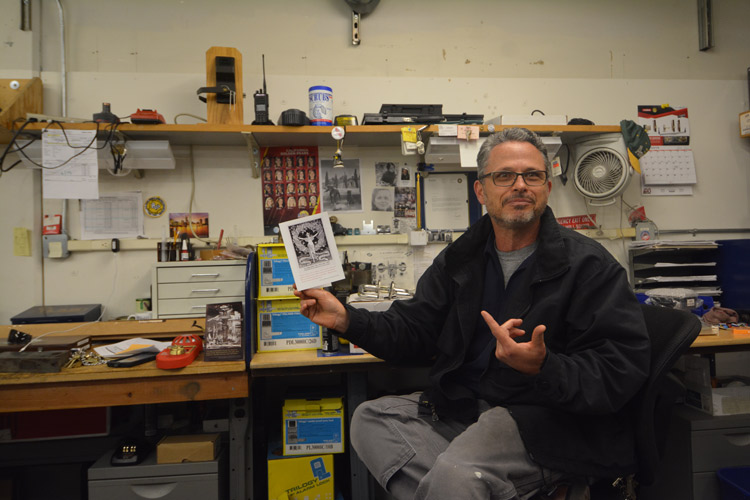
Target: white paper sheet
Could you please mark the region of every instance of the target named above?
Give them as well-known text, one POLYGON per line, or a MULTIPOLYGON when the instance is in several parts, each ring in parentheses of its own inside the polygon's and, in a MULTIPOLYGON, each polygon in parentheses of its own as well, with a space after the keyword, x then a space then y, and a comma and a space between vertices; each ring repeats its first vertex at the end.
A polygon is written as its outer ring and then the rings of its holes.
POLYGON ((63 133, 62 129, 47 129, 42 136, 43 191, 45 199, 95 199, 99 198, 98 187, 98 162, 95 137, 96 130, 67 130, 63 133), (87 148, 89 144, 93 146, 87 148))
POLYGON ((681 147, 671 146, 652 146, 649 152, 640 159, 644 185, 648 186, 661 185, 688 185, 697 183, 695 164, 692 149, 688 146, 681 147))
POLYGON ((424 194, 423 203, 425 214, 425 227, 431 230, 452 230, 463 231, 467 229, 470 224, 469 219, 468 179, 466 174, 460 173, 454 174, 450 173, 442 174, 430 175, 424 178, 424 194))
POLYGON ((460 163, 463 168, 477 168, 477 155, 482 145, 486 139, 485 137, 473 140, 458 140, 459 145, 460 163))
POLYGON ((644 181, 645 177, 641 175, 641 194, 644 196, 676 196, 693 195, 693 187, 690 185, 665 185, 661 186, 657 185, 646 185, 644 181))
POLYGON ((138 191, 134 192, 112 193, 103 195, 97 200, 83 200, 81 206, 81 240, 120 238, 135 238, 144 234, 143 228, 144 224, 142 193, 138 191))
POLYGON ((142 338, 132 338, 116 343, 95 347, 94 351, 101 356, 107 358, 122 358, 142 352, 160 352, 170 346, 170 342, 159 341, 142 338))
POLYGON ((341 280, 345 277, 327 212, 322 213, 290 221, 279 223, 279 227, 288 257, 294 280, 298 290, 329 286, 332 282, 341 280))

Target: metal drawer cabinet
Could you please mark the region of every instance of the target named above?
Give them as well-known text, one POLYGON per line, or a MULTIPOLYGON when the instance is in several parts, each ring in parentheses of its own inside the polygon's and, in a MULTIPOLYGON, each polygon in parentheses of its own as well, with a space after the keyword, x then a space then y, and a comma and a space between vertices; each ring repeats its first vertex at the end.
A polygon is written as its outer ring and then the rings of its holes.
POLYGON ((726 467, 750 465, 750 414, 725 416, 713 416, 690 407, 678 406, 674 412, 667 439, 666 451, 657 475, 656 483, 649 487, 642 487, 638 496, 639 500, 659 500, 675 498, 687 500, 720 500, 719 482, 716 474, 717 470, 726 467))
POLYGON ((152 281, 152 306, 154 318, 204 317, 206 304, 224 302, 244 302, 246 260, 229 260, 220 261, 161 262, 154 265, 152 281))
POLYGON ((154 452, 140 464, 133 466, 110 466, 111 453, 106 454, 88 469, 88 499, 93 500, 139 500, 150 499, 171 500, 218 500, 226 498, 227 482, 225 473, 226 463, 223 457, 212 461, 172 464, 156 464, 156 453, 154 452))

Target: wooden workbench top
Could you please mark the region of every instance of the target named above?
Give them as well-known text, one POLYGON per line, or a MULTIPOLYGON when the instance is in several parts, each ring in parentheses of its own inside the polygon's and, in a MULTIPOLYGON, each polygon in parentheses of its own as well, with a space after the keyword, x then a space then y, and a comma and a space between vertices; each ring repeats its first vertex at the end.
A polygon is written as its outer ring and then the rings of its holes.
POLYGON ((0 338, 7 338, 9 331, 13 328, 36 337, 43 334, 51 336, 90 335, 93 340, 120 339, 137 337, 154 338, 172 338, 182 334, 202 334, 205 327, 205 318, 188 318, 145 320, 141 321, 133 320, 91 322, 85 323, 59 323, 8 325, 0 325, 0 338))
POLYGON ((194 362, 187 367, 176 369, 161 369, 156 367, 156 361, 151 361, 134 367, 124 368, 113 368, 106 365, 84 366, 77 364, 71 368, 63 367, 59 373, 0 373, 0 385, 37 384, 61 384, 73 382, 87 382, 95 380, 101 381, 110 380, 163 377, 184 375, 189 376, 242 372, 246 371, 245 361, 204 361, 204 354, 200 353, 194 362))
POLYGON ((720 329, 718 334, 711 334, 711 327, 704 327, 701 333, 691 346, 691 349, 732 348, 741 349, 750 347, 750 334, 744 333, 736 333, 731 329, 720 329))

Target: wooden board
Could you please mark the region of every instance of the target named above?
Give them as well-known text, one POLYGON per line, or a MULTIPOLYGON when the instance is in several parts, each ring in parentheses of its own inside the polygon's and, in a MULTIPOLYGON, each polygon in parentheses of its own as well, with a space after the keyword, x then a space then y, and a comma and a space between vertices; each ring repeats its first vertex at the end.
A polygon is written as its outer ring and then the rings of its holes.
POLYGON ((237 49, 228 47, 211 47, 206 53, 206 87, 213 87, 217 85, 216 78, 216 57, 233 57, 235 68, 235 102, 228 104, 218 103, 216 98, 217 94, 211 93, 206 94, 207 106, 207 122, 210 124, 244 124, 244 119, 243 100, 244 102, 242 75, 242 55, 237 49))
POLYGON ((90 335, 94 341, 109 339, 119 339, 135 337, 170 339, 179 335, 188 333, 201 335, 205 326, 205 318, 180 318, 137 321, 133 320, 92 322, 88 323, 60 323, 9 325, 0 325, 0 337, 6 338, 11 327, 36 337, 47 332, 50 336, 77 335, 90 335), (193 323, 201 328, 193 327, 193 323))
POLYGON ((343 365, 363 365, 377 363, 383 363, 383 360, 369 354, 346 355, 332 356, 318 356, 317 350, 301 350, 299 351, 291 351, 260 353, 255 353, 250 363, 250 370, 252 374, 257 374, 262 375, 263 371, 284 368, 309 367, 307 368, 320 367, 331 367, 343 365))
POLYGON ((13 135, 12 131, 15 120, 19 118, 25 119, 27 113, 43 113, 43 101, 42 82, 40 78, 33 78, 31 79, 0 79, 0 143, 5 144, 9 143, 13 135), (19 82, 20 86, 18 89, 12 89, 10 83, 14 81, 19 82))
POLYGON ((29 411, 44 409, 77 408, 220 399, 248 397, 249 391, 249 378, 244 361, 205 362, 202 354, 188 367, 171 370, 158 369, 155 361, 129 368, 112 368, 105 365, 65 367, 58 373, 0 373, 0 412, 29 411))
MULTIPOLYGON (((244 135, 251 134, 261 148, 275 146, 335 146, 335 142, 331 137, 331 127, 319 126, 303 126, 299 127, 218 123, 202 123, 200 124, 159 124, 153 125, 121 124, 117 129, 131 140, 169 140, 172 145, 248 146, 244 135)), ((388 147, 400 145, 400 125, 363 125, 346 127, 346 143, 351 146, 388 147)), ((620 126, 585 126, 581 125, 561 126, 543 126, 535 125, 527 128, 543 135, 560 135, 564 144, 592 134, 620 132, 620 126)), ((91 123, 66 123, 65 130, 93 130, 97 127, 91 123)), ((40 137, 46 123, 29 125, 25 130, 30 132, 33 136, 40 137)), ((424 139, 438 133, 438 125, 430 125, 422 133, 424 139)), ((482 136, 490 134, 488 125, 481 125, 480 132, 482 136)), ((105 132, 100 130, 100 138, 105 138, 105 132)), ((494 126, 494 130, 500 130, 503 126, 494 126)))
POLYGON ((197 377, 165 376, 157 378, 103 380, 75 382, 64 384, 37 384, 29 386, 0 385, 0 398, 4 401, 0 412, 29 411, 70 408, 80 408, 207 400, 241 398, 249 397, 249 377, 244 373, 240 374, 208 374, 197 377))
POLYGON ((750 335, 742 333, 735 333, 732 329, 720 330, 719 334, 715 335, 710 333, 710 327, 706 327, 706 331, 702 331, 698 338, 691 344, 691 350, 696 351, 714 351, 716 352, 738 350, 746 350, 750 344, 750 335))

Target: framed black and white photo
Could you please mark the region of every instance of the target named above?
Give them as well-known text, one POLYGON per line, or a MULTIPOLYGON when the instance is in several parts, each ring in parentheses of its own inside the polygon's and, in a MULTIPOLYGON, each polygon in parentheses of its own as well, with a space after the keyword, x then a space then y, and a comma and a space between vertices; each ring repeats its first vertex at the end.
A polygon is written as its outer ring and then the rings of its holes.
POLYGON ((206 305, 206 327, 204 337, 204 360, 209 361, 243 360, 245 351, 244 344, 243 302, 230 302, 228 303, 215 303, 206 305))
POLYGON ((359 159, 343 159, 344 167, 333 167, 333 160, 320 160, 321 189, 320 198, 322 202, 322 210, 332 213, 341 212, 363 212, 360 166, 359 159))

